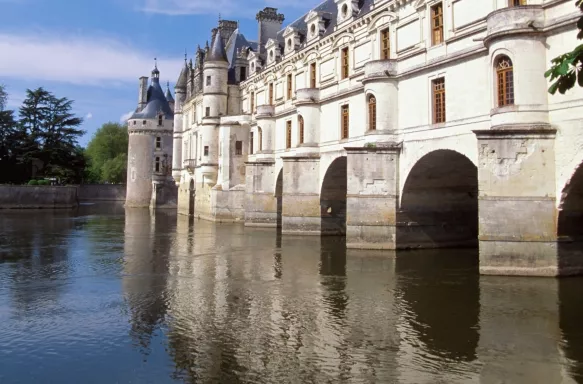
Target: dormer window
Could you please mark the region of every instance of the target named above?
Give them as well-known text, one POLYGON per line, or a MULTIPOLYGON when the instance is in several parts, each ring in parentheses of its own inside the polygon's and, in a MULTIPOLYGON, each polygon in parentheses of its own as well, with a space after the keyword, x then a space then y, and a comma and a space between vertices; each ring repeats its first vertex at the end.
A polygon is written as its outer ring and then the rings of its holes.
POLYGON ((283 37, 285 42, 285 54, 288 54, 297 50, 300 46, 300 37, 299 33, 297 29, 290 26, 285 29, 283 33, 283 37))
POLYGON ((310 28, 310 30, 311 36, 315 36, 316 34, 316 25, 314 24, 312 24, 310 28))
POLYGON ((328 12, 321 11, 317 11, 311 10, 308 14, 304 20, 308 26, 308 41, 312 41, 319 37, 323 36, 326 30, 326 24, 333 16, 328 12))
POLYGON ((348 15, 348 8, 347 4, 345 4, 342 6, 342 10, 341 13, 343 18, 346 18, 348 15))
POLYGON ((265 47, 268 52, 268 63, 270 64, 276 62, 281 58, 280 47, 278 42, 274 39, 269 39, 266 44, 265 47))
POLYGON ((158 126, 162 126, 163 124, 163 116, 161 113, 158 118, 158 126))
POLYGON ((338 8, 338 13, 340 16, 339 22, 342 23, 350 21, 358 14, 359 10, 359 0, 334 0, 338 8))

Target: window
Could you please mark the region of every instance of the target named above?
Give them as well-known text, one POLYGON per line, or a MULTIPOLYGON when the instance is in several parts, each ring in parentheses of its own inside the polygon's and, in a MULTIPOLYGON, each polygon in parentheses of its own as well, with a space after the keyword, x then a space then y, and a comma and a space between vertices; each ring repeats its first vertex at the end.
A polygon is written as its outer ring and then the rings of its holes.
POLYGON ((432 36, 432 45, 442 44, 443 40, 443 7, 441 2, 431 7, 432 36))
POLYGON ((502 56, 496 60, 497 89, 498 101, 498 106, 501 107, 514 104, 514 97, 513 74, 513 65, 511 60, 506 56, 502 56))
POLYGON ((156 157, 155 160, 155 172, 160 172, 160 157, 156 157))
POLYGON ((292 99, 293 95, 293 91, 292 74, 288 74, 287 77, 287 99, 292 99))
POLYGON ((526 0, 509 0, 509 7, 518 6, 528 5, 526 3, 526 0))
POLYGON ((138 124, 137 123, 134 119, 133 124, 134 125, 138 124))
POLYGON ((262 151, 262 129, 259 127, 257 128, 258 132, 258 145, 259 151, 262 151))
POLYGON ((247 67, 241 67, 240 70, 240 81, 245 81, 247 77, 246 68, 247 67))
POLYGON ((161 137, 156 137, 156 149, 160 149, 161 147, 161 137))
POLYGON ((370 94, 368 102, 369 122, 369 130, 376 130, 376 100, 375 96, 371 95, 370 94))
POLYGON ((143 120, 142 125, 146 125, 147 123, 147 121, 145 120, 143 120))
POLYGON ((315 62, 310 64, 310 87, 312 88, 316 88, 316 64, 315 62))
POLYGON ((209 111, 211 110, 210 107, 206 107, 205 112, 205 116, 208 117, 209 117, 211 112, 209 111))
POLYGON ((390 57, 390 37, 389 30, 388 28, 382 31, 381 32, 381 54, 380 56, 382 60, 388 60, 390 57))
POLYGON ((341 71, 342 79, 348 78, 349 74, 349 54, 348 47, 346 47, 342 49, 341 54, 341 71))
POLYGON ((341 108, 341 139, 347 139, 349 136, 349 106, 344 104, 341 108))
POLYGON ((250 97, 250 113, 254 113, 255 111, 255 93, 253 92, 251 92, 250 97))
POLYGON ((291 148, 292 128, 292 124, 291 120, 288 120, 286 123, 286 149, 290 149, 291 148))
POLYGON ((299 144, 303 144, 304 142, 304 120, 302 116, 298 116, 299 138, 299 144))
POLYGON ((432 81, 433 107, 433 124, 441 123, 445 122, 446 118, 445 93, 445 78, 440 78, 432 81))
POLYGON ((207 76, 206 79, 206 86, 210 86, 211 84, 211 76, 207 76))
POLYGON ((274 88, 273 83, 270 83, 269 86, 269 105, 273 105, 274 103, 274 88))
POLYGON ((192 124, 196 124, 196 109, 193 108, 192 113, 192 124))
POLYGON ((235 144, 235 154, 238 155, 242 155, 242 151, 243 143, 242 141, 236 141, 235 144))
POLYGON ((250 132, 249 141, 249 152, 250 154, 254 154, 254 133, 252 132, 250 132))
POLYGON ((209 156, 209 146, 204 146, 204 156, 209 156))
POLYGON ((158 126, 162 126, 163 124, 163 116, 161 113, 158 118, 158 126))

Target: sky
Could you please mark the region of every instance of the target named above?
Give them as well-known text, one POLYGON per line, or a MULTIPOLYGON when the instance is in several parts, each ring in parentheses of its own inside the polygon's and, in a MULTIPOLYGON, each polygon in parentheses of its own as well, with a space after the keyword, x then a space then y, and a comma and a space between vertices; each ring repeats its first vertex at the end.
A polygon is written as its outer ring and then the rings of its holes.
POLYGON ((108 121, 121 122, 136 108, 138 97, 138 77, 149 76, 157 57, 161 80, 165 85, 168 80, 172 90, 184 61, 185 49, 191 59, 198 44, 202 46, 210 37, 211 29, 218 24, 219 15, 224 19, 239 21, 241 30, 249 40, 257 40, 256 13, 267 6, 278 8, 285 16, 284 27, 318 4, 320 0, 0 0, 2 19, 0 26, 0 84, 5 85, 9 95, 8 108, 17 110, 25 97, 26 90, 43 87, 57 96, 74 100, 74 112, 85 119, 82 128, 86 133, 79 142, 85 146, 99 127, 108 121))

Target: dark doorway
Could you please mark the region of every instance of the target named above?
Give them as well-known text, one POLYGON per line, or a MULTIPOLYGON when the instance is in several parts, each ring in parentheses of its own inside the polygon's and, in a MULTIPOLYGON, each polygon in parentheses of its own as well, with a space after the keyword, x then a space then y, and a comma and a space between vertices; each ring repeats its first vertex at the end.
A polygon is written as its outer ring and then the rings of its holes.
POLYGON ((346 233, 346 204, 347 182, 347 157, 341 157, 334 160, 329 167, 324 177, 320 198, 321 216, 321 235, 339 235, 344 236, 346 233))
POLYGON ((278 231, 281 231, 282 225, 282 215, 283 207, 282 203, 283 189, 283 170, 280 170, 277 178, 275 190, 275 195, 277 202, 276 212, 277 214, 277 219, 276 223, 278 231))

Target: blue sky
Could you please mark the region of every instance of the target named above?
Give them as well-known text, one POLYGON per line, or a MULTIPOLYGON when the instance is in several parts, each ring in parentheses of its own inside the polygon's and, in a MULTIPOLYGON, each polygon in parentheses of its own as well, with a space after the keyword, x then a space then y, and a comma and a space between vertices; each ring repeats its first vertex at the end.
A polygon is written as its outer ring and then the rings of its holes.
POLYGON ((285 26, 319 3, 319 0, 0 0, 2 19, 0 26, 0 83, 5 85, 9 93, 9 108, 17 109, 24 98, 26 89, 32 89, 42 86, 58 96, 73 99, 75 112, 86 119, 82 128, 88 132, 79 143, 85 146, 97 128, 107 121, 118 121, 136 107, 138 78, 143 75, 149 75, 157 56, 163 82, 170 81, 172 89, 183 63, 184 49, 191 58, 198 43, 202 46, 210 36, 210 30, 217 25, 219 12, 224 19, 238 20, 242 31, 249 40, 257 39, 257 23, 254 15, 265 6, 277 7, 286 17, 285 26))

